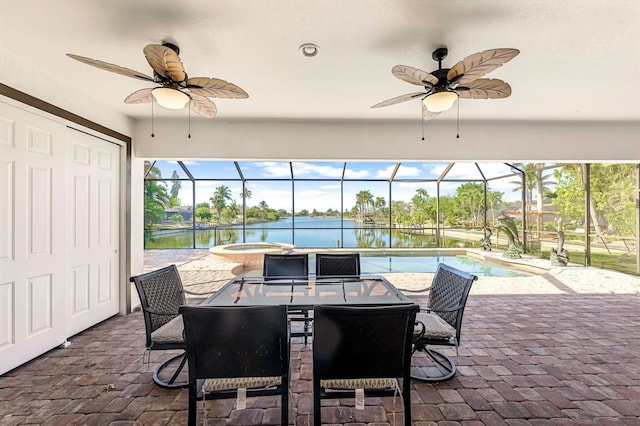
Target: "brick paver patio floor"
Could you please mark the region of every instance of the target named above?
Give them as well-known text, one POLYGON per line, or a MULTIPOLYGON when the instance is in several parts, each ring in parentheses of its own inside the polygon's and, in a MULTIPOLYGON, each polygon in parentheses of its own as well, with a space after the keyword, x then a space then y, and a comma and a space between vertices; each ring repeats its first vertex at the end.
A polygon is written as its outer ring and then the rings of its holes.
MULTIPOLYGON (((640 281, 635 277, 625 277, 625 292, 620 294, 615 291, 585 292, 575 291, 575 277, 600 281, 594 285, 602 286, 604 279, 589 267, 571 272, 548 274, 546 279, 556 291, 525 291, 514 284, 510 294, 500 294, 491 285, 491 279, 479 280, 469 300, 465 315, 457 376, 447 382, 436 384, 413 383, 411 396, 413 425, 640 425, 640 281)), ((40 424, 45 425, 186 425, 187 411, 187 390, 164 390, 154 385, 151 378, 154 365, 169 353, 153 352, 150 366, 143 366, 144 336, 142 314, 137 310, 130 315, 114 317, 71 338, 68 348, 55 349, 0 377, 0 425, 40 424)), ((327 401, 323 406, 323 419, 328 424, 388 425, 402 425, 402 402, 391 398, 367 398, 365 410, 356 410, 351 399, 327 401)), ((311 349, 296 338, 292 344, 290 418, 291 424, 304 425, 312 423, 311 349)), ((235 410, 235 400, 207 401, 208 423, 242 425, 279 424, 279 398, 251 398, 246 410, 235 410)), ((179 267, 186 278, 200 282, 204 275, 187 260, 179 267)), ((607 273, 607 279, 621 282, 616 274, 607 273)), ((495 287, 506 288, 506 280, 500 280, 495 287)), ((227 278, 222 272, 215 277, 222 280, 227 278)), ((417 275, 411 274, 408 279, 415 282, 417 275)))

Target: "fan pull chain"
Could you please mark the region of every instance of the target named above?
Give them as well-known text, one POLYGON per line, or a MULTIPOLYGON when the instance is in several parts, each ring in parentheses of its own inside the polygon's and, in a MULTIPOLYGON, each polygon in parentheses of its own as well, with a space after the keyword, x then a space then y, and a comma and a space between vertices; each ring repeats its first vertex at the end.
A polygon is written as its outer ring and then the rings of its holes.
POLYGON ((460 139, 460 99, 458 99, 458 118, 456 121, 456 139, 460 139))
POLYGON ((151 117, 151 136, 152 138, 155 137, 154 130, 154 103, 152 100, 151 105, 152 114, 151 117))
POLYGON ((421 102, 422 106, 421 114, 422 114, 420 118, 421 119, 422 137, 422 141, 424 141, 425 140, 424 135, 424 111, 425 107, 423 102, 421 102))
POLYGON ((191 99, 189 102, 188 120, 188 138, 191 138, 190 130, 191 122, 191 110, 190 105, 191 99))

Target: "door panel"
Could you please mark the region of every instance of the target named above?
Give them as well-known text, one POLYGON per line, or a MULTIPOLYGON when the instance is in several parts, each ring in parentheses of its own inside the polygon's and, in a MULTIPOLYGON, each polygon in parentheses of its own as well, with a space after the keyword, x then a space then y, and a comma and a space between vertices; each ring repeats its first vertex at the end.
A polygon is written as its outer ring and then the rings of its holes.
POLYGON ((0 102, 0 375, 65 342, 67 338, 119 312, 119 278, 120 146, 72 129, 38 114, 0 102))
POLYGON ((70 154, 70 181, 73 185, 74 195, 71 202, 74 215, 69 225, 74 231, 74 237, 70 242, 69 248, 71 273, 74 277, 74 281, 68 290, 71 309, 69 313, 68 333, 72 335, 118 313, 119 305, 119 275, 118 271, 119 249, 119 146, 69 129, 70 154))
POLYGON ((66 157, 65 128, 62 124, 11 106, 0 103, 0 201, 0 318, 0 374, 5 372, 63 343, 66 337, 66 257, 66 178, 65 165, 66 157))

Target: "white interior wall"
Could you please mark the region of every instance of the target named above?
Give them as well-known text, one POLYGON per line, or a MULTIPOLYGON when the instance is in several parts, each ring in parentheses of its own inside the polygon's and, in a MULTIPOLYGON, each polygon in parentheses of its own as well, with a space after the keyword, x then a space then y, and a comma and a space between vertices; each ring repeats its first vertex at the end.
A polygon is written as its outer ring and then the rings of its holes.
POLYGON ((421 140, 421 126, 419 120, 409 122, 377 121, 350 122, 344 121, 282 121, 250 120, 192 120, 190 130, 186 119, 155 119, 152 138, 150 120, 138 121, 135 126, 134 149, 136 157, 155 159, 185 159, 274 160, 314 160, 463 161, 490 162, 494 161, 545 162, 640 162, 640 122, 540 122, 532 121, 510 122, 460 122, 460 138, 456 138, 456 121, 426 121, 424 127, 425 141, 421 140))
POLYGON ((0 47, 0 81, 6 85, 51 104, 123 134, 132 135, 132 121, 127 117, 103 105, 96 99, 72 86, 63 83, 56 78, 40 69, 9 51, 0 47))

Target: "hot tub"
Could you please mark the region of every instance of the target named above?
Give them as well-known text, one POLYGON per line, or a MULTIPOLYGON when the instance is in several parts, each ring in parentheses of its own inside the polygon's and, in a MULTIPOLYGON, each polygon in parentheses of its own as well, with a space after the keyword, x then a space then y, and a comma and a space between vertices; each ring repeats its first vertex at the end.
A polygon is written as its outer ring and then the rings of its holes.
POLYGON ((242 264, 245 269, 259 269, 261 267, 265 253, 282 253, 291 252, 294 248, 292 244, 278 243, 264 243, 257 242, 253 243, 243 243, 215 246, 209 249, 212 255, 221 257, 233 262, 242 264))

